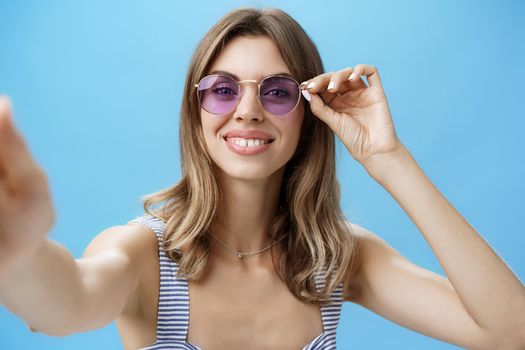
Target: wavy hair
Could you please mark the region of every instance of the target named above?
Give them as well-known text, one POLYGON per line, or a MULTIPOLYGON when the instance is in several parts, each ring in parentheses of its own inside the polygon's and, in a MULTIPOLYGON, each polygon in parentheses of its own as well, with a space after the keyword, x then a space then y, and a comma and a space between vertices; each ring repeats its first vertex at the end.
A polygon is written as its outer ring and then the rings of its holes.
MULTIPOLYGON (((195 86, 227 44, 236 36, 267 36, 273 41, 296 80, 304 81, 325 71, 316 46, 297 22, 286 13, 278 9, 265 9, 241 8, 227 14, 212 27, 198 45, 192 57, 186 78, 180 113, 180 140, 182 179, 174 185, 166 189, 144 196, 144 210, 165 222, 164 248, 168 256, 179 264, 179 275, 195 281, 203 274, 208 261, 210 242, 209 231, 215 219, 222 192, 218 180, 219 172, 209 154, 204 138, 200 117, 200 109, 195 86)), ((272 252, 272 261, 280 278, 294 295, 303 302, 324 305, 329 303, 330 295, 345 276, 345 271, 354 271, 356 245, 357 241, 339 206, 340 188, 336 178, 334 134, 328 126, 312 114, 306 103, 300 138, 296 151, 285 167, 279 197, 280 210, 274 218, 269 230, 271 240, 281 240, 283 254, 276 265, 272 252), (323 273, 327 283, 317 288, 315 278, 323 273)))

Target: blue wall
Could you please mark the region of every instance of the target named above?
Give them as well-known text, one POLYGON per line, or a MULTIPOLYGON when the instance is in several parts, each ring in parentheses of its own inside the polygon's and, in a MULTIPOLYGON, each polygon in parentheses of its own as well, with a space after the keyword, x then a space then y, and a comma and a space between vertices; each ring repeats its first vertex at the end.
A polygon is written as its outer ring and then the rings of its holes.
MULTIPOLYGON (((168 186, 179 179, 178 113, 185 72, 193 49, 212 24, 228 11, 239 6, 281 7, 300 22, 317 44, 328 71, 364 62, 379 67, 398 135, 434 183, 523 280, 525 276, 523 214, 525 129, 524 96, 524 5, 517 1, 361 1, 357 2, 283 1, 178 2, 174 1, 84 1, 0 1, 0 92, 13 98, 16 124, 25 136, 34 155, 49 177, 59 218, 50 236, 65 245, 78 258, 92 238, 106 227, 122 224, 141 213, 140 196, 168 186)), ((375 183, 339 143, 338 171, 342 189, 342 205, 349 219, 377 233, 412 261, 435 272, 443 273, 435 256, 408 217, 383 188, 375 183)), ((337 336, 340 349, 453 349, 458 348, 400 327, 358 306, 346 302, 337 336)), ((60 338, 31 333, 21 320, 0 306, 0 349, 122 349, 114 322, 101 330, 60 338)))

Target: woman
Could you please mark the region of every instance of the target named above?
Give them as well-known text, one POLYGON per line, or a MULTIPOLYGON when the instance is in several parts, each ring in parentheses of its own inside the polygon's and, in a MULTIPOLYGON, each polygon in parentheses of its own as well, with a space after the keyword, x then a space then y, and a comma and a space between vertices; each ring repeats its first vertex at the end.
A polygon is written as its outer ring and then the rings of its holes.
POLYGON ((125 349, 333 349, 342 301, 356 302, 401 325, 439 339, 471 349, 525 348, 525 288, 509 269, 431 183, 396 135, 377 69, 363 64, 325 74, 315 46, 297 23, 282 11, 241 9, 228 14, 211 29, 196 50, 188 71, 181 112, 182 180, 173 187, 146 197, 144 216, 98 234, 77 262, 64 247, 46 238, 55 218, 44 173, 32 160, 21 137, 11 125, 6 98, 0 105, 1 210, 0 301, 37 331, 52 335, 65 335, 99 328, 116 319, 125 349), (346 221, 340 209, 335 168, 335 134, 378 183, 387 189, 413 220, 439 259, 448 279, 413 265, 371 231, 346 221))

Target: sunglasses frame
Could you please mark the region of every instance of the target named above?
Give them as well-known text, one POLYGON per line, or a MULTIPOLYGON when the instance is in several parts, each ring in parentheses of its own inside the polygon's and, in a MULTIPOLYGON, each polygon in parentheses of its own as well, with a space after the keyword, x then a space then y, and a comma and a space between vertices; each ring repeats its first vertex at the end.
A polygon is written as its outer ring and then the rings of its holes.
POLYGON ((234 81, 237 85, 239 93, 237 96, 235 105, 228 112, 220 113, 214 113, 209 111, 202 105, 199 90, 197 90, 197 97, 199 102, 200 107, 207 111, 208 113, 216 115, 224 115, 229 113, 235 109, 238 105, 243 94, 241 88, 241 83, 256 83, 258 87, 257 98, 260 105, 265 111, 274 115, 282 116, 292 112, 297 108, 301 99, 301 92, 300 85, 297 80, 289 76, 277 74, 268 76, 259 81, 255 80, 238 80, 231 76, 224 74, 210 74, 200 79, 198 83, 193 86, 198 89, 203 80, 213 76, 228 78, 234 81), (264 81, 271 78, 285 78, 291 80, 295 82, 297 86, 298 97, 296 102, 294 106, 290 111, 286 113, 281 115, 272 113, 265 108, 262 103, 260 98, 261 90, 261 86, 264 81))

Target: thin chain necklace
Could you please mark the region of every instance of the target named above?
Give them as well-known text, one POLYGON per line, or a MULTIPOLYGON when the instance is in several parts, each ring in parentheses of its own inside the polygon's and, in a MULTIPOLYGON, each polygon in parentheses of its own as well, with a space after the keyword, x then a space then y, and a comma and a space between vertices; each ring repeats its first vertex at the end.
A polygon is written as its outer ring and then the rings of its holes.
POLYGON ((210 233, 214 239, 224 247, 234 254, 240 259, 242 259, 244 255, 245 256, 255 255, 263 252, 271 248, 276 244, 278 243, 280 239, 276 241, 269 246, 263 249, 256 252, 244 253, 236 251, 231 248, 217 238, 214 234, 210 232, 210 233))

